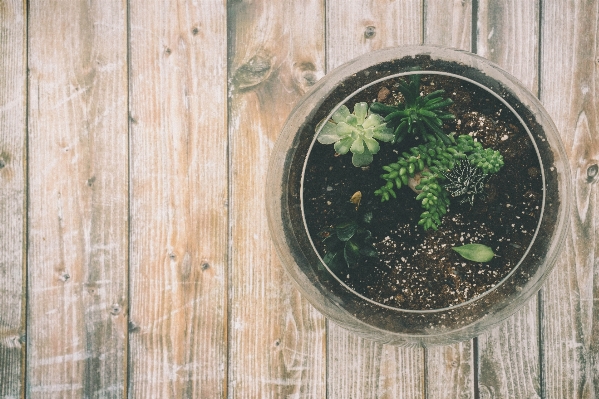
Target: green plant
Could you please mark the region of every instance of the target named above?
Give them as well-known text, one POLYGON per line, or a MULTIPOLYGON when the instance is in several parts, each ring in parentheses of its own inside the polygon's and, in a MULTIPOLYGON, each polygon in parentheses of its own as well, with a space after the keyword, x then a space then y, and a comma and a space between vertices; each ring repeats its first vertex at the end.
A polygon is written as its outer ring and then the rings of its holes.
POLYGON ((450 201, 450 197, 468 196, 466 200, 472 204, 474 196, 482 193, 482 182, 487 174, 497 172, 503 165, 503 158, 498 151, 484 148, 469 135, 461 135, 456 138, 452 135, 448 135, 449 145, 440 140, 433 139, 428 142, 411 148, 407 152, 403 152, 397 161, 383 167, 385 173, 380 176, 387 182, 381 188, 375 191, 375 195, 380 196, 382 201, 386 201, 392 198, 396 198, 395 190, 408 185, 410 179, 419 174, 420 181, 414 188, 418 193, 416 199, 420 201, 424 210, 418 223, 426 230, 432 228, 436 230, 441 223, 442 216, 446 214, 450 201), (447 186, 442 183, 446 180, 450 181, 447 186), (453 174, 452 171, 457 165, 458 169, 453 174))
POLYGON ((453 114, 442 110, 454 102, 449 98, 443 98, 444 90, 437 90, 423 96, 420 95, 420 74, 410 75, 409 82, 399 81, 398 88, 404 98, 404 102, 393 106, 375 102, 371 106, 371 111, 378 113, 385 117, 384 121, 394 128, 394 142, 399 143, 409 134, 420 134, 425 141, 441 140, 444 144, 450 144, 447 134, 443 132, 443 120, 456 118, 453 114))
POLYGON ((355 268, 363 257, 377 257, 377 250, 373 247, 371 238, 372 234, 366 227, 371 223, 373 217, 372 212, 362 212, 358 207, 354 208, 348 207, 344 215, 336 220, 334 224, 323 229, 320 233, 325 249, 325 255, 322 260, 333 270, 339 271, 345 266, 351 268, 355 268))
POLYGON ((356 103, 352 114, 345 105, 340 106, 333 114, 330 120, 324 121, 317 127, 317 131, 321 129, 317 139, 321 144, 334 144, 334 148, 337 153, 343 155, 350 151, 352 152, 352 164, 357 167, 369 165, 373 159, 373 154, 376 154, 380 148, 378 141, 389 142, 393 140, 394 136, 392 130, 388 128, 382 116, 371 112, 366 102, 356 103))
POLYGON ((493 259, 495 255, 492 249, 485 245, 472 243, 474 244, 468 244, 457 247, 453 247, 451 248, 464 258, 468 260, 481 263, 488 262, 493 259))

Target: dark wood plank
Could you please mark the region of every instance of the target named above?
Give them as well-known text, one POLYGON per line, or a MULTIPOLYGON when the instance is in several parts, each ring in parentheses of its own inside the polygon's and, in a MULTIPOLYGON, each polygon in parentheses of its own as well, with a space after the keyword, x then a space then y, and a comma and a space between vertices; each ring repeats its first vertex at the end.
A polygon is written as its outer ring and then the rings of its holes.
MULTIPOLYGON (((469 340, 458 344, 426 348, 426 385, 428 398, 468 398, 474 396, 474 375, 475 371, 473 341, 469 340)), ((471 51, 472 31, 472 1, 462 1, 424 0, 424 43, 456 48, 462 50, 471 51)))
POLYGON ((571 233, 564 253, 549 280, 544 293, 544 366, 546 370, 546 398, 593 398, 599 395, 599 310, 597 303, 599 296, 599 281, 597 274, 598 233, 596 172, 599 161, 599 54, 599 1, 553 1, 543 2, 542 27, 541 99, 555 122, 562 136, 569 158, 573 182, 573 206, 571 210, 571 233))
MULTIPOLYGON (((354 397, 367 398, 424 398, 424 350, 416 348, 400 348, 374 343, 329 322, 328 335, 328 391, 333 397, 346 398, 354 397)), ((353 1, 348 5, 346 1, 336 0, 327 0, 327 68, 330 70, 356 57, 374 50, 387 47, 410 44, 420 44, 422 40, 423 5, 421 0, 400 1, 396 0, 383 3, 365 0, 353 1)))
POLYGON ((0 387, 0 398, 20 397, 22 389, 22 378, 24 371, 21 365, 24 354, 23 338, 25 333, 24 314, 25 297, 24 276, 25 211, 26 181, 25 171, 26 139, 26 9, 21 1, 13 0, 0 3, 0 80, 1 84, 0 89, 0 224, 4 232, 0 236, 0 310, 0 387))
MULTIPOLYGON (((495 328, 478 337, 479 369, 479 388, 481 397, 516 397, 529 398, 538 397, 541 393, 538 336, 539 332, 538 325, 537 300, 535 296, 517 313, 495 328)), ((518 2, 509 0, 494 1, 488 0, 479 0, 478 5, 476 50, 478 54, 496 63, 517 78, 535 95, 538 91, 539 1, 518 2)))
POLYGON ((40 0, 29 2, 29 109, 28 116, 29 138, 29 188, 27 384, 27 397, 42 398, 122 397, 125 383, 125 331, 127 323, 127 287, 126 280, 128 237, 127 190, 127 31, 125 1, 93 3, 86 1, 57 2, 40 0))
POLYGON ((324 0, 291 1, 262 1, 233 1, 228 4, 230 95, 229 126, 231 171, 230 180, 231 247, 230 257, 230 324, 229 395, 236 398, 326 397, 325 375, 325 319, 295 289, 279 263, 269 237, 264 206, 265 181, 269 156, 280 129, 298 98, 324 74, 324 0))
POLYGON ((164 1, 130 0, 130 63, 131 194, 130 348, 129 398, 225 398, 226 387, 227 253, 228 214, 227 209, 226 40, 226 9, 223 1, 164 1))

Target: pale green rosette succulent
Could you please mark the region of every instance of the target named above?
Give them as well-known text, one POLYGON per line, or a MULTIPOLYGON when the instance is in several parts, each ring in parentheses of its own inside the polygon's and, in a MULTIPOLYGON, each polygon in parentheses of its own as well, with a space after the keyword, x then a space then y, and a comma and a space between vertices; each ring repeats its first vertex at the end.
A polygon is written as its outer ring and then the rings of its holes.
POLYGON ((387 127, 383 117, 369 111, 368 103, 361 102, 354 105, 354 112, 350 113, 349 109, 344 105, 340 106, 335 112, 329 120, 320 125, 317 129, 323 126, 316 140, 323 144, 334 144, 334 148, 337 153, 343 155, 350 151, 353 153, 352 162, 354 166, 359 167, 369 165, 373 160, 373 154, 377 153, 380 147, 378 141, 389 142, 394 139, 393 131, 387 127))

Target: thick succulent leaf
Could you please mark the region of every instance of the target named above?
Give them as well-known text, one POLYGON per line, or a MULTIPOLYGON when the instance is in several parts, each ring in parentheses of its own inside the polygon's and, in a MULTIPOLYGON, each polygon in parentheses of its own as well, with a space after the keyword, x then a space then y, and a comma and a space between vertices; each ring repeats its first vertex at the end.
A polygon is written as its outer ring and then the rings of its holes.
POLYGON ((365 120, 362 124, 362 126, 366 129, 370 128, 374 128, 385 123, 383 117, 377 114, 370 114, 365 120))
POLYGON ((345 122, 339 122, 337 125, 336 130, 337 134, 341 137, 343 137, 349 135, 353 132, 354 128, 352 126, 345 122))
POLYGON ((357 127, 359 123, 358 124, 358 119, 355 114, 350 114, 346 119, 346 123, 354 127, 357 127))
POLYGON ((350 149, 354 141, 352 137, 348 136, 336 142, 334 146, 335 151, 339 154, 343 155, 347 153, 350 149))
POLYGON ((368 111, 368 107, 367 103, 363 102, 361 102, 354 105, 354 113, 357 119, 357 124, 361 126, 364 122, 368 111))
POLYGON ((332 118, 336 123, 338 123, 346 120, 347 116, 351 115, 350 114, 349 109, 344 105, 342 105, 333 113, 332 118))
POLYGON ((364 139, 363 141, 362 137, 357 137, 359 138, 355 139, 350 149, 351 149, 351 152, 355 154, 362 154, 364 151, 364 139))
POLYGON ((366 145, 366 146, 371 153, 374 154, 378 153, 378 152, 380 148, 379 144, 375 139, 367 137, 363 137, 365 138, 363 140, 366 145))
POLYGON ((365 147, 363 152, 362 154, 358 154, 354 153, 352 157, 352 164, 357 167, 360 167, 368 165, 373 161, 373 157, 371 152, 369 151, 367 147, 365 147))
POLYGON ((385 142, 389 142, 393 140, 394 138, 393 130, 384 126, 386 127, 379 127, 375 129, 374 129, 372 137, 378 140, 385 142))
POLYGON ((337 236, 341 241, 346 241, 353 237, 356 232, 358 228, 357 224, 353 221, 345 221, 337 224, 335 228, 337 236))
POLYGON ((344 250, 344 256, 347 263, 350 267, 354 266, 358 263, 360 256, 360 249, 359 245, 351 240, 348 240, 345 245, 344 250))
POLYGON ((322 128, 319 134, 317 139, 320 143, 325 144, 332 144, 336 142, 344 136, 338 134, 338 125, 329 121, 327 121, 322 128))
POLYGON ((481 263, 488 262, 492 260, 494 256, 493 250, 489 247, 482 244, 468 244, 458 247, 453 247, 452 249, 460 254, 464 258, 472 261, 481 263))
POLYGON ((370 257, 374 257, 378 256, 378 252, 377 251, 373 246, 369 245, 368 245, 361 248, 360 249, 360 254, 364 256, 370 257))

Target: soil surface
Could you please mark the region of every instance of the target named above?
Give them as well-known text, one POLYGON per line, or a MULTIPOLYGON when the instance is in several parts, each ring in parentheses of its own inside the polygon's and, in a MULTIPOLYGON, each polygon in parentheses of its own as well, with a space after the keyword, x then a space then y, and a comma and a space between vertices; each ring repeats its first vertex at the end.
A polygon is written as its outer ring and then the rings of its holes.
MULTIPOLYGON (((539 222, 543 198, 541 167, 532 141, 514 114, 496 98, 485 90, 461 79, 423 73, 421 84, 422 94, 441 89, 455 102, 447 109, 457 117, 445 123, 444 131, 471 135, 485 147, 496 149, 502 154, 505 164, 499 173, 490 175, 485 184, 484 195, 476 198, 473 205, 453 199, 439 229, 424 231, 417 223, 423 210, 413 191, 406 187, 396 190, 397 198, 382 203, 373 193, 384 184, 382 166, 397 161, 399 154, 423 142, 415 138, 407 138, 400 144, 381 143, 381 149, 369 166, 356 169, 351 162, 351 153, 341 156, 335 153, 332 145, 315 144, 308 158, 303 193, 305 218, 309 234, 322 258, 326 255, 321 232, 342 216, 356 217, 358 213, 372 212, 373 218, 367 226, 378 254, 374 257, 364 257, 357 267, 334 270, 337 277, 356 292, 378 303, 403 309, 420 310, 451 307, 469 300, 492 288, 508 275, 527 251, 539 222), (482 243, 492 248, 496 256, 489 263, 476 263, 463 258, 451 248, 469 243, 482 243), (358 191, 363 194, 357 211, 349 199, 358 191)), ((362 101, 370 103, 376 100, 391 104, 401 98, 396 86, 397 79, 390 79, 371 87, 352 98, 346 105, 352 110, 355 103, 362 101)))

